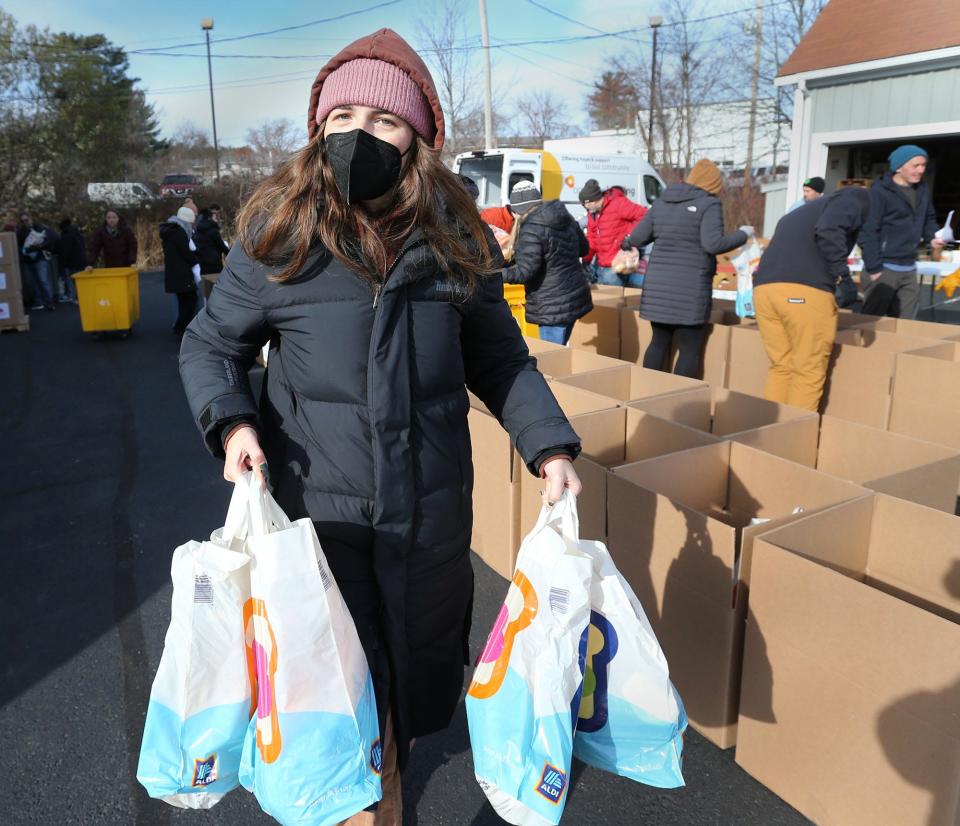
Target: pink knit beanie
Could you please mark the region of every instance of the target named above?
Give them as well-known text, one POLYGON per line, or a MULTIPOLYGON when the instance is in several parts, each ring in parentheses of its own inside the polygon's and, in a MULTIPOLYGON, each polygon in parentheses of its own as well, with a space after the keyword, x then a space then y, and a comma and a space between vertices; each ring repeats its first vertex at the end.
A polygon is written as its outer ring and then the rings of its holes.
POLYGON ((424 140, 433 141, 436 131, 433 112, 419 85, 397 66, 382 60, 361 58, 348 61, 327 76, 321 88, 316 111, 316 122, 321 128, 330 112, 339 106, 360 105, 383 109, 403 118, 424 140))

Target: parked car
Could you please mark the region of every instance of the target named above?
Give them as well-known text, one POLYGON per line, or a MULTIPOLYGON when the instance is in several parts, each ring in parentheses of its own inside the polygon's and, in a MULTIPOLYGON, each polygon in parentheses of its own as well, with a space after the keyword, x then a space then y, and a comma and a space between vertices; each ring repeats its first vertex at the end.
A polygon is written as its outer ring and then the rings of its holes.
POLYGON ((87 197, 92 201, 118 207, 139 205, 156 199, 157 195, 145 184, 137 182, 91 182, 87 184, 87 197))
POLYGON ((203 184, 200 177, 195 175, 179 173, 177 174, 169 174, 164 177, 160 186, 160 193, 162 197, 184 197, 190 195, 203 184))

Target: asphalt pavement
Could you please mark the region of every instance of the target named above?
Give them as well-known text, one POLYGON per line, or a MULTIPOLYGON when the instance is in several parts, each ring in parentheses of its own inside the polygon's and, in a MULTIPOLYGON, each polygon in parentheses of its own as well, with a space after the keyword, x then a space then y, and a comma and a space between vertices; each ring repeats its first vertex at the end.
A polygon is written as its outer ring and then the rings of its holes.
MULTIPOLYGON (((171 553, 183 541, 203 538, 222 523, 230 493, 219 466, 204 450, 182 392, 177 371, 178 339, 172 334, 173 298, 163 294, 160 273, 141 275, 142 317, 129 338, 98 338, 81 332, 77 307, 67 306, 32 316, 30 332, 0 335, 0 443, 3 447, 3 472, 0 476, 0 618, 3 634, 0 692, 0 820, 5 824, 143 824, 212 824, 240 826, 275 822, 260 811, 253 797, 240 788, 209 812, 181 811, 150 799, 134 779, 144 716, 169 617, 171 553)), ((662 792, 576 764, 563 823, 575 826, 602 824, 804 824, 809 822, 736 766, 732 751, 721 751, 692 731, 686 736, 685 789, 662 792)), ((423 826, 494 826, 500 824, 473 777, 465 715, 461 704, 449 730, 418 740, 404 779, 405 824, 423 826)), ((471 648, 478 654, 505 593, 506 583, 474 556, 477 584, 471 648)))

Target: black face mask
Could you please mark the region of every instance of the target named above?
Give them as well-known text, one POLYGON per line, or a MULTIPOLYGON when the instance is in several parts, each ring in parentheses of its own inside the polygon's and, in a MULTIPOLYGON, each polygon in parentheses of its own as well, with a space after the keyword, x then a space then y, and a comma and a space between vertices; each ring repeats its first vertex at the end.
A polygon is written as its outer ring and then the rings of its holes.
POLYGON ((393 188, 400 178, 402 155, 396 147, 360 129, 344 133, 333 133, 325 137, 327 157, 341 196, 348 205, 379 198, 393 188))

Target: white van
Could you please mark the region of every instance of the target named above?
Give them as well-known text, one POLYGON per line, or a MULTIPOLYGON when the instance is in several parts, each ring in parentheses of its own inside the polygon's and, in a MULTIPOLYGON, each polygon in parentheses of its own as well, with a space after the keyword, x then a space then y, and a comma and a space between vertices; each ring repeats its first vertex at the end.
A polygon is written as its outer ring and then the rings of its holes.
POLYGON ((145 184, 136 182, 92 182, 87 184, 87 194, 90 201, 99 202, 118 207, 125 206, 134 206, 154 200, 158 197, 145 184))
POLYGON ((586 213, 578 200, 578 193, 590 178, 596 179, 603 191, 615 185, 621 187, 628 198, 642 205, 650 206, 663 190, 665 184, 654 168, 644 159, 635 155, 604 155, 512 148, 500 148, 462 153, 456 156, 453 166, 454 172, 468 176, 477 183, 480 193, 477 203, 482 208, 507 205, 510 191, 519 180, 529 180, 540 188, 546 200, 560 199, 578 220, 586 213))

